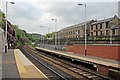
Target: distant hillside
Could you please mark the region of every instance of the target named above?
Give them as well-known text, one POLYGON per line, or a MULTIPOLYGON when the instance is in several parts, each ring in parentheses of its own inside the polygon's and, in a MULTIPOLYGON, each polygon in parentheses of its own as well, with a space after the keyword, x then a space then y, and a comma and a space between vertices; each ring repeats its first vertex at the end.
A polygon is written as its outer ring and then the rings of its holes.
POLYGON ((41 34, 33 33, 27 33, 27 35, 28 39, 32 42, 35 42, 41 39, 42 37, 42 35, 41 34))

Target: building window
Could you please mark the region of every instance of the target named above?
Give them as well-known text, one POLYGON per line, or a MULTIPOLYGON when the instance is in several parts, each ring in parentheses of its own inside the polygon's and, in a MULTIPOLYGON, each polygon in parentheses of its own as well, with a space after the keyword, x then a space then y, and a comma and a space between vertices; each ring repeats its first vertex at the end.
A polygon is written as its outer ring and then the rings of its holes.
POLYGON ((80 34, 80 30, 76 30, 76 34, 80 34))
POLYGON ((115 35, 115 29, 112 29, 112 35, 115 35))
POLYGON ((73 34, 75 34, 75 31, 73 31, 73 34))
POLYGON ((65 35, 69 35, 69 32, 66 32, 65 35))
POLYGON ((102 29, 102 22, 100 25, 100 29, 102 29))
POLYGON ((93 36, 93 32, 91 32, 91 36, 93 36))
POLYGON ((77 30, 76 29, 75 34, 78 34, 77 30))
POLYGON ((69 30, 69 34, 70 36, 70 32, 69 30))
POLYGON ((91 25, 91 30, 93 30, 93 25, 91 25))
POLYGON ((80 34, 80 30, 78 30, 78 34, 80 34))
POLYGON ((71 30, 71 34, 72 36, 72 32, 71 30))
POLYGON ((100 31, 100 35, 102 35, 102 31, 100 31))
POLYGON ((106 28, 108 28, 108 22, 106 22, 106 28))
POLYGON ((98 32, 96 32, 96 36, 98 36, 98 32))
POLYGON ((75 34, 78 34, 76 29, 75 34))
POLYGON ((96 23, 96 29, 98 29, 98 25, 96 23))
POLYGON ((106 30, 106 35, 109 35, 109 30, 106 30))

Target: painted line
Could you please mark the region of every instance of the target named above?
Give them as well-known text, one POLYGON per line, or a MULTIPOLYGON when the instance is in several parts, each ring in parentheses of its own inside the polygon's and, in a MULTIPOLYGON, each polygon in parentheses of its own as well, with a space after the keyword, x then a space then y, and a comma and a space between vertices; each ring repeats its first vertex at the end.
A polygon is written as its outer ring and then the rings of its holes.
MULTIPOLYGON (((18 49, 19 54, 24 58, 22 59, 25 59, 27 63, 28 61, 29 66, 28 64, 29 67, 30 65, 34 67, 36 70, 37 71, 42 75, 45 76, 43 77, 47 79, 48 77, 44 75, 46 74, 44 74, 32 63, 22 52, 18 49)), ((28 66, 26 66, 26 67, 27 67, 28 66)))
POLYGON ((27 72, 20 59, 18 53, 17 55, 17 50, 15 48, 14 53, 17 66, 20 76, 21 77, 23 76, 20 74, 25 73, 27 72))

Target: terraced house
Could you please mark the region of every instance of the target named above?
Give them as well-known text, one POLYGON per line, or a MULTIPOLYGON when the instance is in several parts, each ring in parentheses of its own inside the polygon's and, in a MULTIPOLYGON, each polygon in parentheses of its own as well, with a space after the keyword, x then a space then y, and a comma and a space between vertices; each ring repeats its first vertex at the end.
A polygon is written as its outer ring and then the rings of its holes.
MULTIPOLYGON (((104 38, 108 37, 112 35, 113 37, 116 36, 116 37, 120 36, 120 20, 116 15, 113 17, 101 20, 91 20, 86 22, 87 24, 87 36, 90 37, 97 37, 95 38, 100 37, 104 37, 104 38)), ((84 25, 85 23, 83 22, 81 23, 67 27, 62 29, 57 32, 57 38, 59 39, 63 39, 68 38, 66 39, 75 38, 84 38, 85 34, 85 25, 84 25)))
MULTIPOLYGON (((85 29, 85 22, 84 22, 74 25, 64 28, 57 32, 57 38, 62 39, 67 38, 68 39, 73 38, 77 38, 84 37, 85 29)), ((86 22, 87 30, 87 36, 89 36, 90 29, 89 28, 90 24, 95 21, 93 20, 88 21, 86 22)))
POLYGON ((94 22, 90 25, 90 36, 99 37, 103 37, 116 36, 120 36, 120 19, 115 15, 114 17, 106 19, 101 20, 94 22))

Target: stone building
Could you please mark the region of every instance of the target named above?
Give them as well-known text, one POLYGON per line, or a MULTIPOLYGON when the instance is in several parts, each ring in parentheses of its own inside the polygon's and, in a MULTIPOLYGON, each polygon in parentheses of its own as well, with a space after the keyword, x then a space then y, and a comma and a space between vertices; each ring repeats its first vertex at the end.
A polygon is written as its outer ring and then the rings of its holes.
MULTIPOLYGON (((80 38, 86 36, 84 35, 85 31, 85 22, 82 22, 82 23, 70 26, 62 29, 57 32, 57 38, 60 39, 69 38, 67 39, 74 38, 80 38)), ((89 36, 90 29, 89 28, 90 24, 95 21, 91 20, 89 21, 87 21, 86 24, 87 32, 87 36, 89 36)))
MULTIPOLYGON (((89 44, 93 43, 92 41, 94 40, 94 43, 119 43, 116 41, 120 39, 120 20, 116 15, 113 17, 109 18, 105 19, 105 18, 102 20, 91 20, 86 22, 87 24, 87 41, 89 44), (109 40, 109 42, 107 41, 104 40, 109 40), (98 41, 101 40, 100 42, 98 41)), ((85 34, 85 23, 83 22, 81 23, 67 27, 62 29, 57 32, 57 41, 60 45, 60 43, 64 44, 68 43, 66 44, 84 44, 85 34)))
POLYGON ((115 15, 114 17, 106 19, 101 20, 94 22, 90 25, 90 36, 99 37, 105 37, 113 35, 116 36, 120 35, 120 34, 118 34, 120 28, 119 27, 120 23, 120 19, 115 15))

